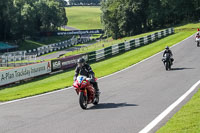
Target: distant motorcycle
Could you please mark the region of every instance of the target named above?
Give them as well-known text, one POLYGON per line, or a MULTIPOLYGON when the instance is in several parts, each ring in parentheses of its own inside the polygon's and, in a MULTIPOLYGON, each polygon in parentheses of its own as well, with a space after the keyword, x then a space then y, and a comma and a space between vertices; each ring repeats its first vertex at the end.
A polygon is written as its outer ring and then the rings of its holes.
POLYGON ((198 47, 200 46, 200 37, 196 37, 197 48, 198 47))
POLYGON ((73 87, 75 87, 75 90, 79 96, 79 103, 82 109, 86 109, 88 104, 93 103, 95 105, 97 105, 99 102, 99 94, 97 97, 95 94, 95 90, 93 86, 90 82, 91 79, 84 76, 78 76, 76 81, 73 83, 73 87))
POLYGON ((167 70, 171 70, 172 61, 170 57, 170 54, 168 53, 166 53, 163 58, 162 60, 165 66, 166 71, 167 70))

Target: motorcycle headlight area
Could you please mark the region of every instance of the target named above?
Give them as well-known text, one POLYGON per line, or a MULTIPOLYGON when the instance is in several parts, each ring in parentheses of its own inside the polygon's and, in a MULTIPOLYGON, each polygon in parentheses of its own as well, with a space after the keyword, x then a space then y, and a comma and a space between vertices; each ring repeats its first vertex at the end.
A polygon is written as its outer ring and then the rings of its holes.
POLYGON ((78 83, 82 83, 83 81, 84 79, 85 81, 85 77, 83 76, 78 76, 77 79, 78 83))

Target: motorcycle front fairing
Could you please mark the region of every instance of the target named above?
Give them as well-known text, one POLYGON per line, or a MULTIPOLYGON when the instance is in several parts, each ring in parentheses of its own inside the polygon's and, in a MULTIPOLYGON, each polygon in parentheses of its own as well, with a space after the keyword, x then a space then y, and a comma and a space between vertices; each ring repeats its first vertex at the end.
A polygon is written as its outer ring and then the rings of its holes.
MULTIPOLYGON (((83 91, 85 96, 87 92, 86 88, 87 89, 90 85, 90 81, 87 80, 87 77, 83 76, 78 76, 76 81, 75 81, 73 85, 76 89, 75 89, 78 95, 80 91, 83 91)), ((89 90, 90 92, 90 89, 89 90)))
POLYGON ((196 41, 200 41, 200 38, 198 37, 196 37, 196 41))
POLYGON ((73 83, 73 87, 74 87, 77 94, 78 96, 79 94, 79 90, 80 92, 79 85, 79 84, 77 80, 73 83))
POLYGON ((169 61, 170 57, 169 53, 166 53, 163 58, 163 60, 164 62, 169 61))
POLYGON ((85 76, 78 76, 76 80, 73 84, 73 87, 75 87, 75 90, 79 96, 80 89, 84 87, 85 83, 83 83, 86 78, 85 76))

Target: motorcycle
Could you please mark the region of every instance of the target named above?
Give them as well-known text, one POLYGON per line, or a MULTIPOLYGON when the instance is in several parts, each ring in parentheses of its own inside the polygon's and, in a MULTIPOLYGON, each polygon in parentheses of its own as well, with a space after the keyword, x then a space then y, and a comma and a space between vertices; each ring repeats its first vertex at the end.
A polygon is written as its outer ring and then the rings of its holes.
MULTIPOLYGON (((85 76, 80 76, 82 75, 78 76, 76 81, 73 83, 73 87, 74 87, 77 94, 78 96, 79 94, 79 102, 80 106, 82 109, 86 109, 88 104, 94 103, 92 104, 97 105, 99 102, 99 94, 98 96, 96 95, 95 94, 95 90, 92 84, 90 83, 91 79, 92 78, 88 78, 85 76)), ((96 78, 95 81, 97 80, 96 78)))
POLYGON ((170 54, 168 53, 166 53, 163 58, 162 60, 165 66, 166 71, 167 70, 171 70, 172 60, 171 62, 170 54))
POLYGON ((198 47, 200 46, 200 37, 196 37, 197 48, 198 47))

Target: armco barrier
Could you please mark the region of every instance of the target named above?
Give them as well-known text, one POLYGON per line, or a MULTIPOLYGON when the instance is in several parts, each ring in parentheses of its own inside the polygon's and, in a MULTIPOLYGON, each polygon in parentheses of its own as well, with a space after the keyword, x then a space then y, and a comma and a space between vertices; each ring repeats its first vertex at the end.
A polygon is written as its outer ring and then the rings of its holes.
POLYGON ((69 40, 63 41, 58 43, 52 44, 50 44, 46 46, 40 47, 36 49, 26 51, 29 53, 31 52, 32 53, 36 53, 37 55, 38 56, 39 56, 49 53, 53 51, 56 51, 66 48, 73 46, 79 43, 83 43, 87 42, 91 40, 90 38, 86 38, 82 37, 84 38, 80 37, 80 38, 73 37, 69 40))
MULTIPOLYGON (((70 47, 79 43, 84 43, 89 41, 92 39, 88 38, 81 37, 79 38, 73 37, 69 40, 63 41, 58 43, 52 44, 47 45, 42 47, 38 47, 38 48, 25 51, 8 52, 3 54, 4 55, 0 55, 0 66, 10 66, 15 66, 15 65, 10 65, 10 62, 22 61, 23 60, 31 59, 30 57, 34 56, 34 57, 33 61, 36 57, 37 56, 41 56, 41 55, 49 53, 55 51, 70 47)), ((31 62, 33 62, 32 60, 31 62)))
POLYGON ((110 57, 119 53, 122 53, 131 49, 134 49, 148 44, 162 38, 174 33, 174 29, 172 28, 168 28, 168 29, 160 31, 144 37, 134 39, 127 42, 122 43, 113 45, 109 47, 98 50, 91 52, 88 53, 88 60, 89 62, 93 62, 97 61, 110 57))

